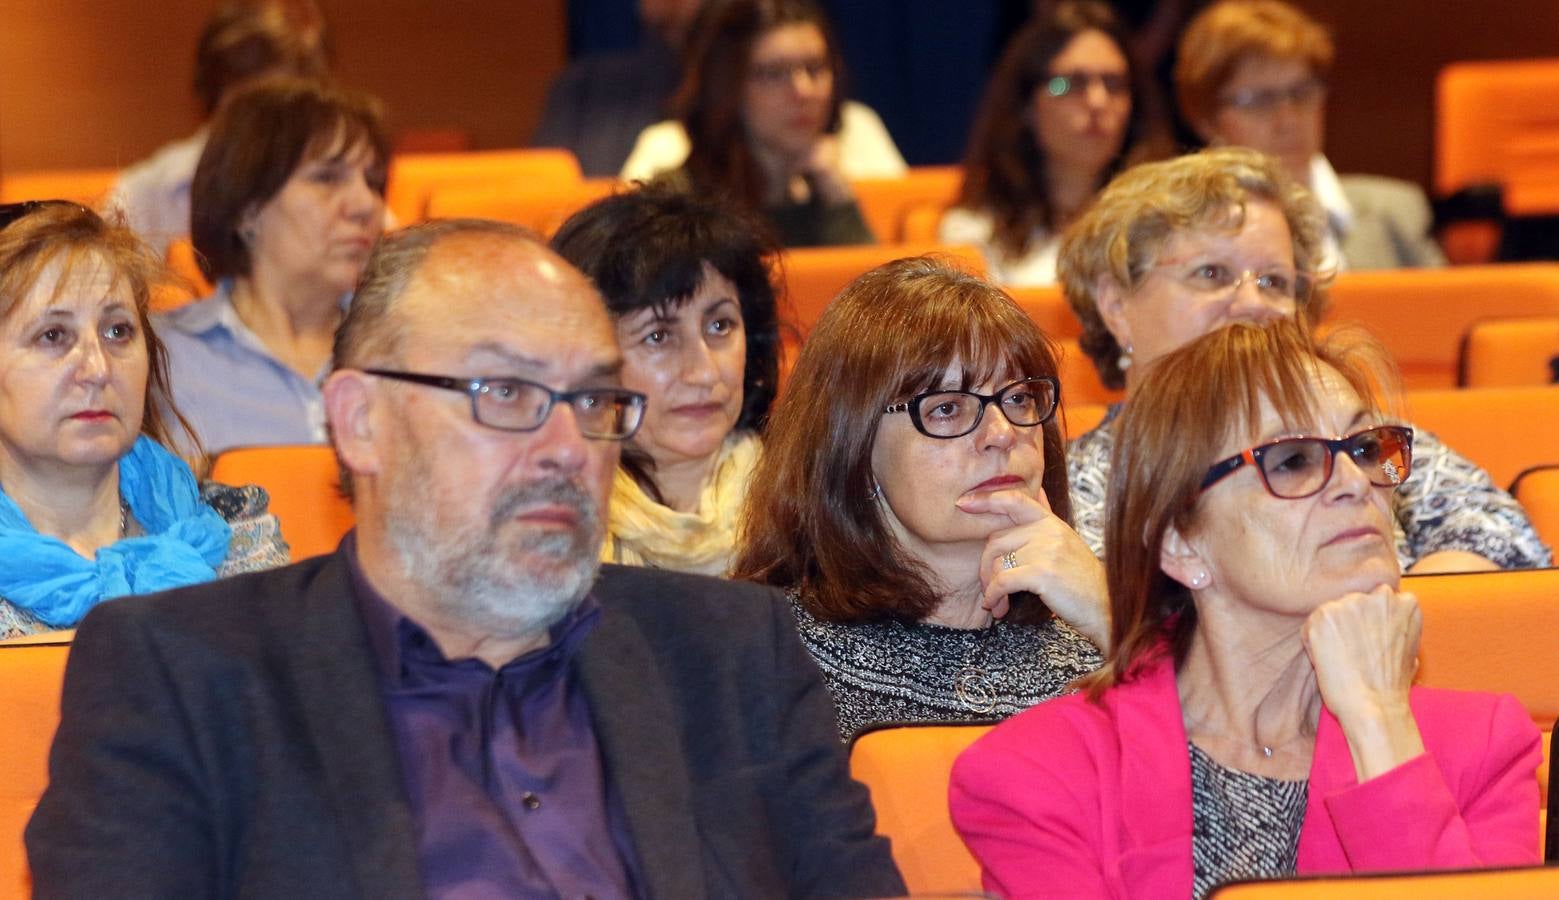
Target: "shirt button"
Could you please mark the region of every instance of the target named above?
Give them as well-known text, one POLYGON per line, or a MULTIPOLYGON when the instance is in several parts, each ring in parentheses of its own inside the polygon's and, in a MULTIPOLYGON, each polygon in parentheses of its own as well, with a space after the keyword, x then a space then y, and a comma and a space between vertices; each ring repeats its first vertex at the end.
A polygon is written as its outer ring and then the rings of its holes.
POLYGON ((522 794, 522 804, 528 810, 535 810, 541 807, 541 799, 533 792, 527 791, 522 794))

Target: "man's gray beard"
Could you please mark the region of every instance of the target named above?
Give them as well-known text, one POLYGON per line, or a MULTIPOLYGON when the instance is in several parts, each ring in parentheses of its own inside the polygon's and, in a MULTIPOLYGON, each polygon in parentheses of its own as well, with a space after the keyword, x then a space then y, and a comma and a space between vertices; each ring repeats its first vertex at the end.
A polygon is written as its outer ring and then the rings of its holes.
POLYGON ((426 597, 454 618, 481 632, 505 638, 527 637, 545 631, 571 611, 589 590, 598 569, 602 524, 593 498, 572 481, 562 478, 549 478, 512 488, 499 498, 485 528, 457 533, 440 528, 426 479, 413 475, 395 500, 385 527, 390 541, 400 557, 407 577, 422 588, 426 597), (572 531, 532 533, 502 541, 504 529, 519 527, 511 521, 518 510, 537 503, 559 503, 577 511, 580 519, 572 531))

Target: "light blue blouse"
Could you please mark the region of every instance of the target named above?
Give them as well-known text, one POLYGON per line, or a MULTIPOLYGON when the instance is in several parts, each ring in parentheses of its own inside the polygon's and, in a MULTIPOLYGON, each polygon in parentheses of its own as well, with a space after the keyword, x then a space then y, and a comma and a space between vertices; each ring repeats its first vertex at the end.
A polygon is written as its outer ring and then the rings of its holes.
POLYGON ((194 428, 209 454, 241 446, 324 443, 327 439, 321 385, 330 368, 328 362, 313 380, 303 377, 275 357, 239 318, 231 302, 231 282, 224 279, 210 297, 154 317, 153 325, 167 349, 173 401, 194 428))

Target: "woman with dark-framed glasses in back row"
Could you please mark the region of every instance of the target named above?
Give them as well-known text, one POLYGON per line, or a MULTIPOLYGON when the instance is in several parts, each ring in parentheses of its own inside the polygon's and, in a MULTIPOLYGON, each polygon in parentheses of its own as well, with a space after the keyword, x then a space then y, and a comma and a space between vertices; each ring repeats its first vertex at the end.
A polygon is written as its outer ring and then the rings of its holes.
POLYGON ((1072 681, 1097 667, 1108 630, 1102 566, 1071 528, 1054 349, 1032 321, 996 286, 926 258, 905 258, 859 276, 833 301, 807 340, 772 415, 749 491, 732 576, 786 588, 804 644, 818 663, 835 700, 842 739, 879 725, 934 721, 985 721, 1006 717, 1067 690, 1072 681))

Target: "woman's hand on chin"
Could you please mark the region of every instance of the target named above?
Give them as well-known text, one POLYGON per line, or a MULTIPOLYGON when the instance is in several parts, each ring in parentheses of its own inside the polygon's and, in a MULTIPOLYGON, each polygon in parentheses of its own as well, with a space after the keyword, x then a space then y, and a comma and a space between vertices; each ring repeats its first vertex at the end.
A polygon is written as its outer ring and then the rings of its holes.
POLYGON ((1301 637, 1316 673, 1317 684, 1325 705, 1337 718, 1348 741, 1360 782, 1381 774, 1424 752, 1424 747, 1408 701, 1416 666, 1423 619, 1415 597, 1383 584, 1365 593, 1351 593, 1319 606, 1306 620, 1301 637))
POLYGON ((1006 516, 1012 524, 989 535, 981 558, 980 575, 985 594, 981 604, 999 619, 1009 610, 1009 594, 1027 591, 1039 595, 1050 609, 1106 652, 1110 629, 1105 569, 1083 540, 1051 510, 1042 491, 1036 496, 1015 489, 968 496, 959 501, 959 508, 968 513, 984 513, 1006 516))

